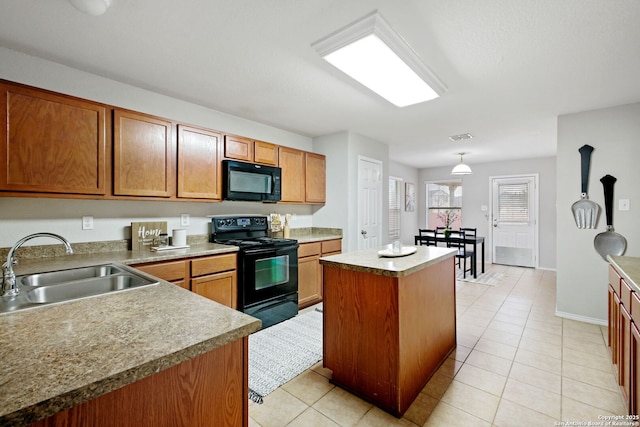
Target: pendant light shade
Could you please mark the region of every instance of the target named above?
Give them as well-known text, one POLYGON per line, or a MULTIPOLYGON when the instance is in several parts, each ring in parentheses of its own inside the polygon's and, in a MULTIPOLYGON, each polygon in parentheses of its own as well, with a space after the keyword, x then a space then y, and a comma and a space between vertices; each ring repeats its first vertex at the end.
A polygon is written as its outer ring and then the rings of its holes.
POLYGON ((458 153, 460 156, 460 163, 455 166, 454 167, 451 172, 452 175, 467 175, 472 174, 472 170, 471 169, 468 165, 463 162, 463 155, 466 153, 458 153))
POLYGON ((70 3, 77 9, 81 11, 90 15, 97 16, 104 14, 110 5, 112 0, 69 0, 70 3))

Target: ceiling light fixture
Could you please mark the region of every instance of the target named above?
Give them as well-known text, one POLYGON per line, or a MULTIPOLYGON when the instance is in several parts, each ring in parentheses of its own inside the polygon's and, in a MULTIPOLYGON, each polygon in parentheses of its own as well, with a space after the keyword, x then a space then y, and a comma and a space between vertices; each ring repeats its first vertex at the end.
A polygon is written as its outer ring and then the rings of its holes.
POLYGON ((402 107, 427 101, 439 97, 446 91, 446 87, 424 64, 413 49, 405 41, 386 21, 376 10, 375 11, 366 16, 312 44, 320 56, 345 73, 398 107, 402 107))
POLYGON ((455 166, 454 167, 451 172, 452 175, 467 175, 472 174, 472 170, 471 169, 468 165, 463 162, 463 155, 467 153, 462 152, 457 154, 461 155, 460 156, 460 163, 455 166))
POLYGON ((111 0, 68 0, 77 10, 95 16, 99 16, 105 13, 111 4, 111 0))

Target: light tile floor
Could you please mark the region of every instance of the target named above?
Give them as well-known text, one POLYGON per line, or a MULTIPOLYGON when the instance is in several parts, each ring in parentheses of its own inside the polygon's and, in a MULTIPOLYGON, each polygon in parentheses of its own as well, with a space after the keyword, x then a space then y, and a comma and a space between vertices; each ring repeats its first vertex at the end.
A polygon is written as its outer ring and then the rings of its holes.
POLYGON ((323 368, 321 362, 267 396, 262 405, 249 402, 250 427, 312 426, 448 426, 560 426, 559 421, 598 422, 600 416, 625 414, 625 409, 606 345, 607 328, 554 316, 556 301, 556 272, 490 265, 490 269, 504 273, 504 277, 496 287, 457 281, 457 348, 430 380, 401 420, 329 383, 330 371, 323 368))

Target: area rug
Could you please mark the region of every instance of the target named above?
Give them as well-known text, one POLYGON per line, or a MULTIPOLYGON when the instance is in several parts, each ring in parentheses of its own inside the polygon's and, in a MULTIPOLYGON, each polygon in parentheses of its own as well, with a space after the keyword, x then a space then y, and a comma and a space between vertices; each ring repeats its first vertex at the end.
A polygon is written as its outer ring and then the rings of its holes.
POLYGON ((306 370, 322 359, 322 313, 318 311, 310 311, 255 333, 249 336, 249 398, 256 403, 262 403, 265 396, 306 370))
POLYGON ((504 278, 504 273, 500 272, 490 271, 480 274, 475 279, 472 274, 468 272, 464 279, 462 269, 458 268, 456 270, 456 281, 463 281, 473 283, 495 286, 504 278))

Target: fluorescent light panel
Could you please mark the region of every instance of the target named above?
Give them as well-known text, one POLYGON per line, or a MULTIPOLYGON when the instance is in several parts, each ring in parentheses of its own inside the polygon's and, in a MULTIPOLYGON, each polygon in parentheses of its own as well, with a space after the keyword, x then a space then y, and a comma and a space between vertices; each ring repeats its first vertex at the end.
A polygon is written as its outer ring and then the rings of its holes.
POLYGON ((422 62, 411 48, 375 10, 374 12, 312 45, 324 59, 362 84, 397 106, 402 107, 434 99, 443 93, 447 89, 422 62))

